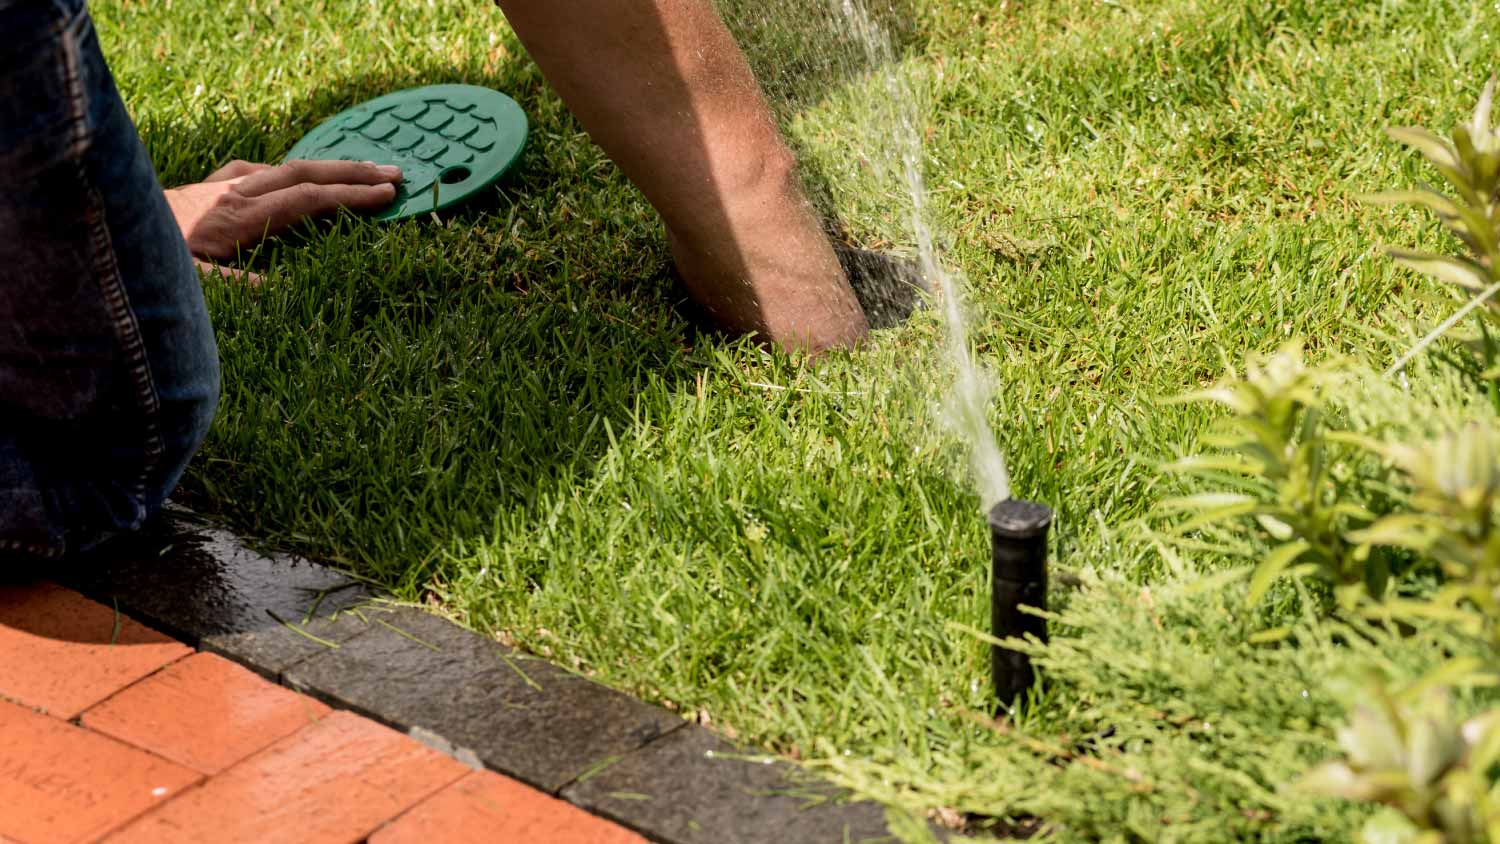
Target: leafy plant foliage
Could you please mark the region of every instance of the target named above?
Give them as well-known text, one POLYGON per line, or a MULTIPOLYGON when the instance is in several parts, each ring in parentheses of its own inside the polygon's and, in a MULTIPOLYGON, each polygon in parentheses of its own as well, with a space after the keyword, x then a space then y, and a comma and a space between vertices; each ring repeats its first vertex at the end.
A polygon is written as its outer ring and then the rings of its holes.
MULTIPOLYGON (((1500 708, 1460 719, 1450 688, 1494 685, 1500 656, 1500 431, 1490 418, 1414 439, 1360 426, 1359 419, 1330 412, 1328 395, 1353 369, 1346 361, 1309 366, 1295 343, 1270 356, 1252 361, 1245 372, 1191 398, 1218 402, 1232 412, 1209 442, 1215 452, 1179 461, 1172 469, 1209 480, 1217 489, 1167 501, 1166 512, 1185 515, 1174 535, 1180 541, 1204 531, 1247 540, 1261 552, 1249 573, 1248 602, 1259 603, 1283 577, 1309 578, 1332 591, 1335 601, 1320 609, 1406 634, 1436 625, 1479 644, 1478 655, 1452 656, 1416 682, 1396 683, 1377 675, 1351 695, 1357 701, 1336 740, 1343 758, 1323 763, 1300 780, 1300 790, 1383 805, 1363 827, 1366 844, 1488 844, 1500 840, 1500 708)), ((1390 136, 1417 149, 1457 193, 1450 197, 1428 188, 1372 196, 1379 203, 1411 203, 1432 210, 1468 251, 1455 256, 1390 249, 1397 262, 1458 288, 1468 301, 1386 373, 1393 376, 1469 313, 1481 309, 1479 339, 1463 344, 1478 360, 1443 359, 1459 373, 1476 372, 1490 397, 1499 372, 1487 322, 1500 314, 1500 196, 1500 133, 1490 121, 1496 83, 1486 85, 1470 122, 1454 129, 1447 140, 1418 127, 1390 130, 1390 136)))

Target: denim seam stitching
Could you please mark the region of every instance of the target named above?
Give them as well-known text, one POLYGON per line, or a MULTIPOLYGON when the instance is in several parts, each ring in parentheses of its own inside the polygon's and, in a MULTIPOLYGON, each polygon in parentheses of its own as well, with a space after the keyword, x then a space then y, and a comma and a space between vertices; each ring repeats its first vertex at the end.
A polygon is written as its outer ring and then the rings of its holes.
POLYGON ((145 459, 133 489, 137 523, 144 518, 146 485, 165 449, 158 429, 159 398, 151 374, 138 322, 130 307, 113 249, 102 198, 92 183, 82 154, 89 146, 86 107, 87 96, 81 79, 78 43, 75 38, 63 38, 65 82, 69 95, 74 136, 71 147, 81 183, 86 186, 88 194, 85 221, 89 235, 90 259, 96 280, 100 286, 106 308, 122 347, 136 393, 136 399, 145 416, 145 459))
POLYGON ((29 555, 50 559, 55 559, 62 556, 61 549, 26 543, 16 540, 0 540, 0 550, 25 553, 29 555))

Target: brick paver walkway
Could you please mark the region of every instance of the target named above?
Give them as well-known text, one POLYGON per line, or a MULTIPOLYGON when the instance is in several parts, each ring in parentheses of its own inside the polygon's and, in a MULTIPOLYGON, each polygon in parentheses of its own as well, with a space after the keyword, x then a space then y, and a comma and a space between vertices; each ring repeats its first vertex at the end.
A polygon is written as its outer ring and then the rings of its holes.
POLYGON ((396 731, 352 713, 336 711, 212 654, 198 652, 62 586, 0 587, 0 844, 251 842, 430 844, 476 841, 545 844, 642 844, 644 838, 495 772, 476 771, 396 731))

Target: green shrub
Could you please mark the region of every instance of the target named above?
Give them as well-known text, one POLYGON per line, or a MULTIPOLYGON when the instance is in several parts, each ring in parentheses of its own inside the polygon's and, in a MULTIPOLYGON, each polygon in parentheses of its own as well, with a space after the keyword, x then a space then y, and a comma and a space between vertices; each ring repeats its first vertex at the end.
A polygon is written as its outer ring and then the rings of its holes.
MULTIPOLYGON (((1415 445, 1382 439, 1374 432, 1330 427, 1324 405, 1324 391, 1341 376, 1338 362, 1311 367, 1304 364, 1299 346, 1291 345, 1272 356, 1252 360, 1245 376, 1228 378, 1214 388, 1187 398, 1220 402, 1233 412, 1220 431, 1206 439, 1216 452, 1179 461, 1172 470, 1208 477, 1236 475, 1229 489, 1169 500, 1163 510, 1187 515, 1177 532, 1184 535, 1210 524, 1239 523, 1273 546, 1254 569, 1249 598, 1257 602, 1279 576, 1289 572, 1313 575, 1335 587, 1340 609, 1351 610, 1361 599, 1384 600, 1395 560, 1411 555, 1435 563, 1450 581, 1436 596, 1425 599, 1442 618, 1464 606, 1483 612, 1499 608, 1500 546, 1493 530, 1500 475, 1500 443, 1495 430, 1472 425, 1415 445), (1393 470, 1401 493, 1390 495, 1393 470)), ((1500 131, 1490 121, 1495 80, 1485 86, 1470 124, 1453 129, 1450 142, 1416 126, 1391 130, 1391 136, 1418 149, 1458 193, 1455 198, 1427 189, 1378 194, 1371 199, 1384 203, 1412 202, 1433 210, 1469 251, 1467 256, 1450 256, 1396 249, 1387 250, 1399 262, 1455 286, 1473 297, 1454 317, 1485 304, 1489 313, 1500 314, 1500 304, 1489 297, 1500 291, 1500 131)), ((1487 330, 1478 349, 1485 359, 1484 379, 1500 377, 1487 330)), ((1416 346, 1419 351, 1455 322, 1451 318, 1416 346)), ((1407 601, 1404 611, 1429 612, 1407 601)), ((1413 356, 1407 354, 1391 371, 1401 369, 1413 356)))
POLYGON ((1357 800, 1384 804, 1392 810, 1374 815, 1364 827, 1363 839, 1371 844, 1480 844, 1500 840, 1500 790, 1493 771, 1500 758, 1500 708, 1460 723, 1447 690, 1429 685, 1419 694, 1393 695, 1378 685, 1367 690, 1366 702, 1355 707, 1347 726, 1338 731, 1338 743, 1347 758, 1322 765, 1301 781, 1305 790, 1357 800))
POLYGON ((1324 391, 1342 376, 1339 365, 1305 366, 1299 346, 1293 344, 1268 357, 1252 360, 1244 377, 1230 377, 1215 387, 1190 398, 1218 402, 1233 411, 1219 429, 1204 438, 1216 452, 1182 459, 1168 469, 1227 482, 1224 489, 1171 499, 1162 504, 1163 511, 1187 517, 1176 526, 1176 534, 1183 537, 1215 523, 1237 523, 1273 548, 1254 569, 1250 587, 1250 602, 1257 603, 1276 578, 1289 571, 1312 573, 1335 586, 1342 606, 1350 608, 1362 594, 1382 597, 1391 571, 1385 555, 1368 550, 1353 537, 1377 518, 1364 494, 1371 485, 1349 472, 1357 455, 1329 430, 1324 391))
POLYGON ((1495 389, 1495 380, 1500 377, 1495 342, 1486 325, 1500 315, 1500 305, 1493 297, 1500 289, 1500 131, 1492 122, 1492 108, 1496 82, 1493 77, 1483 90, 1470 123, 1453 128, 1447 141, 1420 127, 1406 127, 1388 130, 1392 137, 1418 150, 1458 194, 1450 197, 1428 187, 1373 195, 1366 199, 1380 204, 1413 204, 1431 210, 1466 247, 1467 256, 1441 255, 1393 248, 1387 250, 1398 262, 1457 288, 1471 299, 1391 367, 1396 372, 1471 312, 1483 306, 1479 342, 1469 344, 1480 349, 1485 366, 1480 376, 1488 382, 1491 401, 1500 402, 1500 392, 1495 389))
MULTIPOLYGON (((1388 673, 1347 698, 1359 700, 1336 739, 1344 758, 1322 764, 1301 780, 1301 790, 1385 806, 1362 827, 1366 844, 1491 844, 1500 838, 1500 708, 1461 720, 1452 701, 1450 685, 1494 685, 1500 656, 1500 432, 1491 416, 1422 437, 1405 436, 1330 407, 1330 394, 1352 370, 1346 362, 1307 367, 1297 346, 1289 346, 1194 398, 1219 402, 1233 413, 1207 442, 1217 450, 1178 462, 1173 468, 1216 484, 1215 489, 1166 501, 1165 512, 1184 517, 1171 536, 1185 542, 1204 530, 1241 539, 1260 552, 1249 572, 1248 601, 1256 604, 1283 575, 1305 576, 1333 588, 1335 612, 1399 634, 1393 645, 1424 626, 1445 628, 1480 647, 1462 658, 1447 648, 1417 682, 1388 673), (1410 571, 1431 572, 1435 581, 1389 590, 1392 578, 1410 571)), ((1500 133, 1492 125, 1493 79, 1485 88, 1469 125, 1456 127, 1447 141, 1421 128, 1392 129, 1391 136, 1416 148, 1457 192, 1454 198, 1426 189, 1376 195, 1377 203, 1413 203, 1432 210, 1468 251, 1455 256, 1391 249, 1394 259, 1460 290, 1469 300, 1389 369, 1395 375, 1470 313, 1479 310, 1480 335, 1462 344, 1474 356, 1444 359, 1457 377, 1475 376, 1493 403, 1500 371, 1489 326, 1500 314, 1494 295, 1500 291, 1500 133)), ((1270 641, 1295 632, 1284 628, 1260 639, 1270 641)))

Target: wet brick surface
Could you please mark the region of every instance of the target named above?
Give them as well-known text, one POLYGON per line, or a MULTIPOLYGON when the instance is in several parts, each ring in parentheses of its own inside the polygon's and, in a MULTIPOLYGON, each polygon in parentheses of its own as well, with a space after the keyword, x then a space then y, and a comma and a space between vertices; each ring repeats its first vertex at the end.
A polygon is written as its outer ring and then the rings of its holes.
POLYGON ((369 631, 294 667, 286 674, 288 683, 335 706, 351 708, 391 724, 424 728, 475 754, 485 765, 553 793, 603 759, 631 752, 683 724, 680 718, 537 659, 529 658, 435 616, 414 609, 383 617, 369 631))

